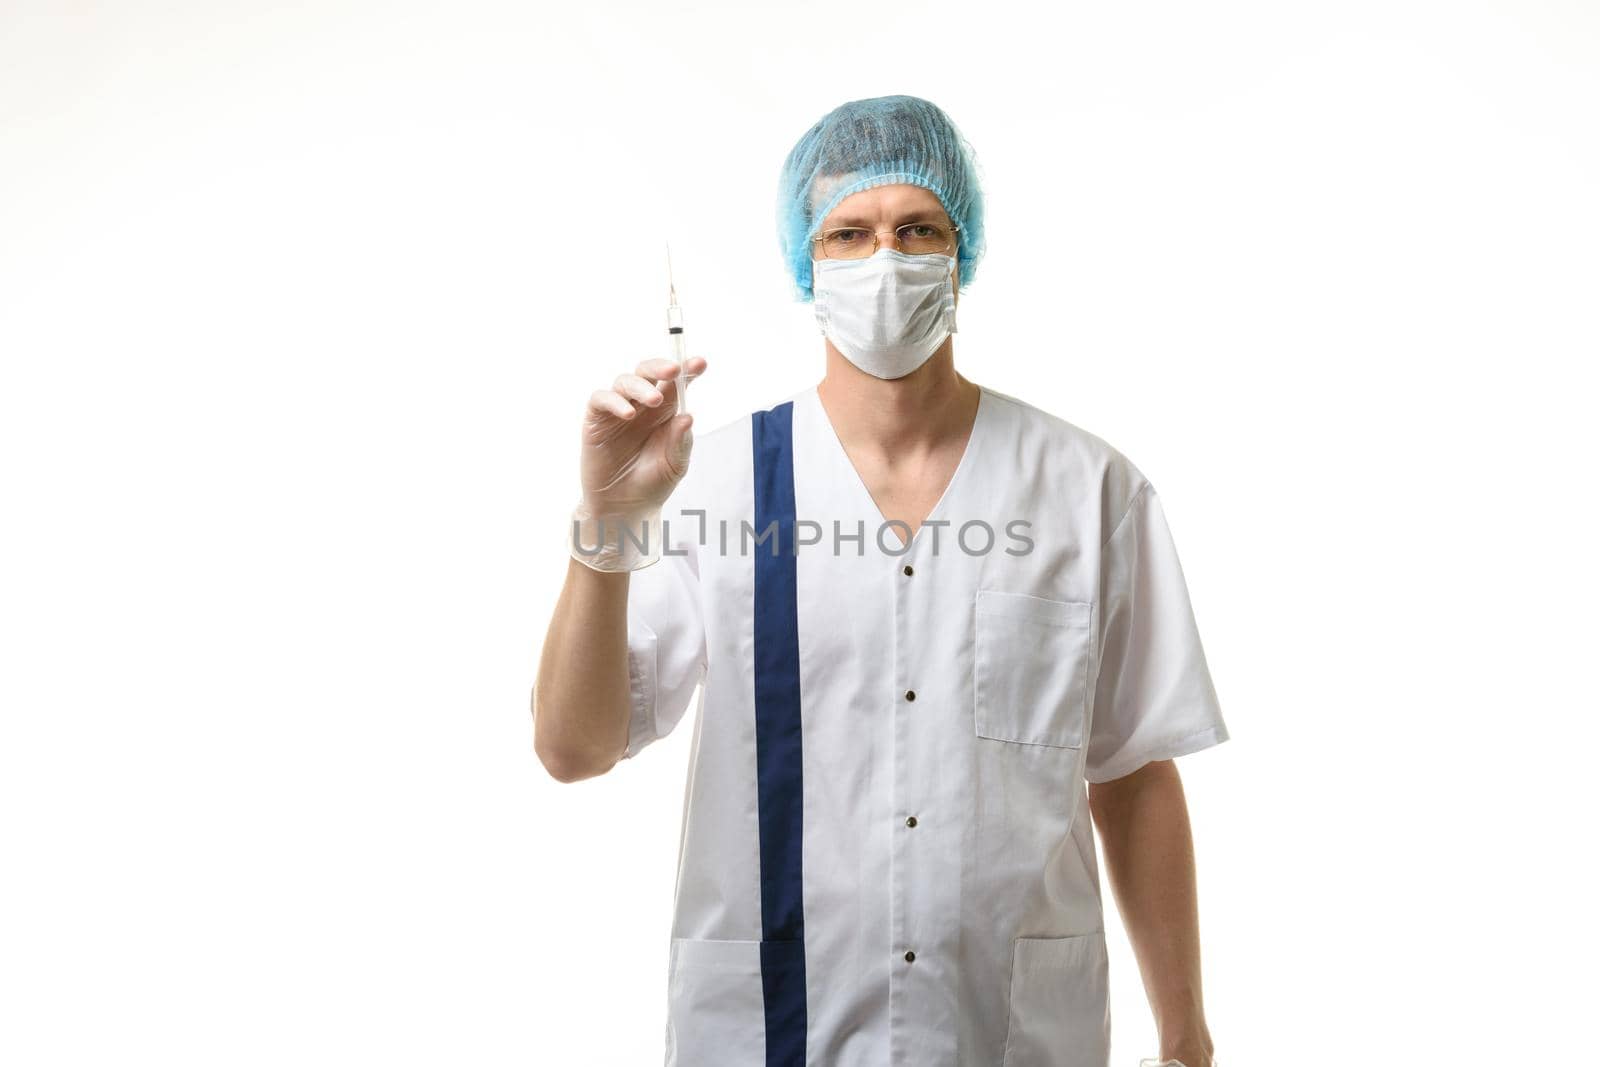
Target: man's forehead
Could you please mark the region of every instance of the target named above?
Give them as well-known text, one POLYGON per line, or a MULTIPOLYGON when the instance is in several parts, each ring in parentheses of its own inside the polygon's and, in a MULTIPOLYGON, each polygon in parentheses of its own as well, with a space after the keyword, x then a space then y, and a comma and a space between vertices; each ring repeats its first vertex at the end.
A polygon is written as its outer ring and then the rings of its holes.
MULTIPOLYGON (((881 206, 893 212, 944 214, 943 206, 936 194, 923 187, 909 184, 896 183, 871 188, 848 195, 830 210, 827 219, 840 224, 850 224, 866 220, 867 215, 877 213, 881 206)), ((813 185, 811 201, 813 211, 831 199, 837 189, 852 182, 856 176, 852 174, 819 177, 813 185)))

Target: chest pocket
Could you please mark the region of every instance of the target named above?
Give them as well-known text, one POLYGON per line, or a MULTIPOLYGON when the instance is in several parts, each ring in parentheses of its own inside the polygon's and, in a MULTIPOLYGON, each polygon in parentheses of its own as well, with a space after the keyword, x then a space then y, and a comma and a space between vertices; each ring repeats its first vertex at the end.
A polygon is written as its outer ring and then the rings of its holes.
POLYGON ((1055 600, 1015 593, 979 589, 975 605, 974 688, 974 726, 977 736, 1004 741, 1072 748, 1082 747, 1088 715, 1088 678, 1092 647, 1093 602, 1055 600))

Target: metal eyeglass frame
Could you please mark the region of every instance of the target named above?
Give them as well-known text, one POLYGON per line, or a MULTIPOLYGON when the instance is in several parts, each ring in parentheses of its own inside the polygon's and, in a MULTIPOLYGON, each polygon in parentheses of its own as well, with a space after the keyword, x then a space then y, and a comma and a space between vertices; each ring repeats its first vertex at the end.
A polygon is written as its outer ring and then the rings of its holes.
MULTIPOLYGON (((900 251, 899 246, 901 240, 898 236, 898 230, 913 226, 932 225, 924 221, 906 223, 891 230, 882 231, 872 230, 873 242, 872 250, 865 256, 855 257, 827 257, 824 246, 822 258, 868 258, 879 250, 881 233, 895 233, 896 251, 900 251)), ((932 255, 949 254, 959 247, 960 225, 953 222, 948 226, 951 232, 950 241, 947 247, 938 252, 916 253, 922 255, 932 255)), ((842 226, 823 231, 810 239, 815 244, 821 244, 830 235, 842 231, 867 229, 860 226, 842 226)))

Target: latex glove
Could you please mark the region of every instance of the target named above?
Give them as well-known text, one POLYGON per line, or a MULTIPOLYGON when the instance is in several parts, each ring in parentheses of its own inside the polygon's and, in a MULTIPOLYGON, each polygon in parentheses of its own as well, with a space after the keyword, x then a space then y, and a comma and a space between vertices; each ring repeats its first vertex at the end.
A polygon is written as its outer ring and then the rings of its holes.
MULTIPOLYGON (((1189 1067, 1184 1062, 1176 1059, 1171 1059, 1159 1061, 1154 1059, 1145 1058, 1140 1060, 1140 1067, 1189 1067)), ((1218 1067, 1218 1063, 1213 1057, 1207 1067, 1218 1067)))
MULTIPOLYGON (((671 359, 650 359, 639 363, 634 372, 619 375, 609 388, 592 393, 583 420, 580 459, 581 497, 569 524, 569 548, 572 556, 593 569, 603 571, 629 571, 653 564, 662 553, 661 507, 687 471, 692 447, 691 414, 676 414, 679 365, 671 359)), ((696 378, 705 371, 706 360, 691 356, 680 371, 696 378)))

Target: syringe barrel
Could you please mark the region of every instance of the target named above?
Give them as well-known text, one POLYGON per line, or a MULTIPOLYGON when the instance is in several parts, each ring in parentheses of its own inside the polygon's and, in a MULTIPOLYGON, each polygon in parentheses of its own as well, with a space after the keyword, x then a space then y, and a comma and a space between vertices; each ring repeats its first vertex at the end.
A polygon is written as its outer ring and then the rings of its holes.
POLYGON ((689 378, 686 372, 686 355, 684 335, 680 328, 670 333, 672 352, 672 357, 679 366, 679 375, 676 380, 677 404, 677 412, 680 414, 688 412, 686 395, 689 378))

